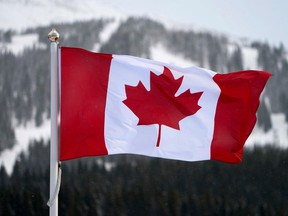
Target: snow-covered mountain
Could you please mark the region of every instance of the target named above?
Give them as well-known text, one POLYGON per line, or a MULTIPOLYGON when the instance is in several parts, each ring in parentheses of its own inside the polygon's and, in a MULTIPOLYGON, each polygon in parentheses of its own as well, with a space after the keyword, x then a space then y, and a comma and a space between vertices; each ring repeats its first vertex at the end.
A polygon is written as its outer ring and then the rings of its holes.
POLYGON ((44 26, 49 25, 55 23, 60 23, 67 22, 71 23, 77 21, 82 21, 94 19, 107 18, 123 19, 127 16, 116 8, 111 7, 111 5, 107 4, 104 0, 100 1, 82 0, 83 1, 72 0, 68 2, 65 0, 53 0, 49 1, 39 0, 2 0, 0 3, 0 29, 5 30, 9 30, 9 29, 21 31, 31 27, 44 26))
MULTIPOLYGON (((21 64, 29 68, 25 72, 29 78, 25 78, 23 82, 31 81, 33 87, 21 96, 21 87, 17 91, 18 83, 22 83, 21 79, 15 83, 16 89, 10 95, 16 102, 26 106, 30 96, 37 98, 34 82, 39 82, 39 86, 43 86, 45 82, 47 73, 35 81, 34 74, 42 74, 36 71, 45 66, 45 62, 30 70, 28 57, 23 56, 34 51, 40 52, 46 56, 47 62, 49 57, 48 42, 46 38, 52 24, 62 30, 63 43, 70 43, 66 45, 76 46, 71 43, 86 44, 88 49, 101 52, 115 52, 126 54, 137 55, 185 67, 191 65, 202 66, 222 72, 239 69, 269 69, 276 64, 275 71, 275 78, 287 82, 282 77, 288 60, 286 51, 281 49, 260 44, 241 40, 210 31, 206 31, 199 29, 188 28, 184 31, 181 27, 174 28, 175 24, 167 21, 157 22, 148 18, 138 19, 130 19, 129 15, 122 12, 117 8, 113 8, 104 1, 94 1, 86 0, 80 1, 72 0, 67 7, 67 1, 61 0, 44 1, 40 0, 17 0, 11 1, 1 0, 0 5, 0 59, 8 57, 16 61, 21 60, 21 64), (81 27, 90 25, 90 19, 97 20, 91 23, 98 29, 85 29, 89 33, 80 32, 81 27), (260 56, 261 52, 269 53, 268 60, 272 56, 276 58, 269 64, 263 60, 267 57, 260 56), (138 39, 128 37, 132 34, 138 35, 138 39), (68 25, 77 22, 81 21, 84 23, 68 25), (123 42, 124 36, 129 40, 123 42), (7 53, 12 54, 7 57, 7 53), (20 96, 24 98, 22 102, 20 96), (125 43, 133 44, 131 46, 125 43)), ((30 139, 49 139, 50 132, 49 119, 41 116, 47 116, 47 101, 42 108, 41 103, 31 101, 35 105, 24 108, 33 110, 24 117, 22 112, 9 112, 9 106, 3 108, 9 117, 15 134, 15 144, 12 148, 3 150, 0 154, 0 166, 4 165, 9 175, 13 170, 13 166, 18 155, 23 151, 27 153, 30 139), (40 119, 38 123, 33 122, 35 118, 40 119)), ((257 145, 274 144, 284 148, 288 148, 288 127, 280 100, 274 98, 275 94, 270 92, 275 88, 274 83, 264 94, 262 102, 266 105, 271 121, 271 125, 266 131, 261 124, 256 125, 255 129, 247 141, 246 147, 257 145)), ((5 93, 0 76, 0 98, 5 93)), ((277 86, 280 90, 286 84, 282 83, 277 86)), ((43 91, 46 96, 50 94, 44 87, 43 91)), ((8 73, 7 69, 0 68, 3 72, 2 74, 8 73)), ((15 68, 14 74, 21 69, 15 68)), ((5 99, 10 103, 10 98, 5 99)), ((281 92, 276 94, 278 97, 281 92)))

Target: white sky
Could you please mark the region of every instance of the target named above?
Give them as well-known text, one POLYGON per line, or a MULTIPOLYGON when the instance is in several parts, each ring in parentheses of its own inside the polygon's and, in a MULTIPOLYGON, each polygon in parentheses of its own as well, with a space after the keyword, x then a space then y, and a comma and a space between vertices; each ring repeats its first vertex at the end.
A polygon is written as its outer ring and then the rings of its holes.
POLYGON ((147 14, 168 18, 172 21, 177 21, 183 23, 196 25, 194 26, 202 28, 212 29, 238 37, 246 37, 249 39, 255 39, 263 41, 267 41, 272 44, 277 45, 282 41, 287 49, 288 45, 288 0, 213 0, 178 0, 174 1, 164 0, 147 0, 143 1, 127 0, 103 0, 103 2, 116 6, 121 10, 136 14, 147 14))

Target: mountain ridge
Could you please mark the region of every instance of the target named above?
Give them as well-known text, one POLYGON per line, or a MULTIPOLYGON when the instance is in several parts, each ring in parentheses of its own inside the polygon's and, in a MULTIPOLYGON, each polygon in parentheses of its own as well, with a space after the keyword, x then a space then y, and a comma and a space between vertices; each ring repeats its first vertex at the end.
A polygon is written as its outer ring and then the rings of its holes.
MULTIPOLYGON (((0 56, 0 97, 2 101, 0 105, 1 110, 0 119, 0 152, 8 148, 12 148, 15 143, 20 142, 15 134, 17 125, 21 127, 29 122, 34 121, 36 126, 41 126, 49 116, 50 75, 48 70, 49 60, 49 44, 47 36, 48 31, 55 26, 61 34, 61 46, 74 46, 96 51, 137 56, 185 66, 192 64, 225 73, 229 71, 252 69, 266 70, 272 72, 273 76, 269 82, 262 97, 258 113, 258 121, 255 134, 260 137, 272 130, 277 134, 276 125, 280 123, 272 119, 272 114, 283 113, 279 121, 286 128, 288 112, 288 95, 285 90, 288 83, 287 75, 288 69, 287 51, 283 45, 277 46, 272 46, 266 43, 244 41, 244 45, 240 40, 231 39, 223 34, 190 29, 168 29, 165 24, 146 17, 104 18, 54 24, 27 28, 20 31, 4 30, 0 31, 0 45, 1 49, 0 56), (20 43, 15 45, 16 40, 20 43)), ((269 135, 268 143, 276 140, 269 135)), ((256 142, 257 138, 252 137, 249 142, 256 142)))

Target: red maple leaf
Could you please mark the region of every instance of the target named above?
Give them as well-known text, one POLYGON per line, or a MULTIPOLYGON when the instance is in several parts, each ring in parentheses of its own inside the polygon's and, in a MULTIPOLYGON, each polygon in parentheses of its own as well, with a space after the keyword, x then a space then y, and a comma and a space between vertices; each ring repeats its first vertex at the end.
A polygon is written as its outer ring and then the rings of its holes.
POLYGON ((176 97, 174 96, 183 82, 183 76, 175 80, 170 70, 165 66, 162 74, 158 76, 151 71, 150 72, 150 91, 147 91, 142 82, 140 80, 136 87, 125 85, 127 99, 122 102, 139 118, 138 125, 144 125, 159 124, 158 137, 156 146, 159 147, 161 134, 161 125, 165 125, 175 129, 180 130, 179 121, 186 117, 195 114, 201 107, 197 104, 203 92, 191 93, 189 89, 176 97))

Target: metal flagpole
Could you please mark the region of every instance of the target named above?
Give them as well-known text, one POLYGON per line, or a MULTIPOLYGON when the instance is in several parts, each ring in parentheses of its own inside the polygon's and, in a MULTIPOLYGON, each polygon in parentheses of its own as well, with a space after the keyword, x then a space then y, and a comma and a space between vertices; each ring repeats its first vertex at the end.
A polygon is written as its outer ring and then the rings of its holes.
MULTIPOLYGON (((48 39, 50 40, 51 60, 51 93, 50 100, 51 106, 50 104, 51 120, 51 130, 50 153, 50 200, 54 196, 57 185, 57 179, 59 178, 58 173, 59 160, 58 133, 58 90, 59 90, 58 83, 58 42, 59 36, 58 32, 54 29, 48 34, 48 39)), ((54 199, 50 206, 48 203, 50 208, 49 210, 50 216, 58 216, 58 194, 56 194, 54 199)))

